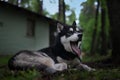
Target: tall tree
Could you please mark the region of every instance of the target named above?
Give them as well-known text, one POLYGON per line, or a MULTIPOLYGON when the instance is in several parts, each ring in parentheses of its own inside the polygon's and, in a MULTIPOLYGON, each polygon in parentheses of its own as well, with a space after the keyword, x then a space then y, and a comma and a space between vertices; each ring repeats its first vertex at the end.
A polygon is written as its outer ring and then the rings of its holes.
POLYGON ((106 55, 107 53, 107 41, 106 28, 107 27, 106 22, 107 24, 106 20, 107 16, 106 18, 107 14, 106 16, 107 13, 106 2, 105 0, 104 1, 102 0, 101 3, 101 53, 102 55, 106 55))
POLYGON ((42 14, 43 14, 43 0, 39 0, 40 2, 39 7, 40 5, 40 8, 39 13, 42 14))
POLYGON ((97 45, 97 34, 96 36, 97 33, 98 21, 99 10, 100 2, 99 0, 95 1, 97 2, 97 6, 96 10, 95 14, 96 12, 95 17, 95 26, 94 24, 93 28, 94 26, 93 31, 91 44, 91 49, 90 53, 95 54, 96 49, 97 45))
POLYGON ((58 20, 64 23, 65 23, 65 4, 64 0, 59 0, 59 9, 58 16, 58 20))
POLYGON ((120 7, 119 0, 107 0, 107 4, 109 16, 110 22, 111 31, 110 34, 111 32, 112 44, 112 60, 116 63, 120 63, 120 7))

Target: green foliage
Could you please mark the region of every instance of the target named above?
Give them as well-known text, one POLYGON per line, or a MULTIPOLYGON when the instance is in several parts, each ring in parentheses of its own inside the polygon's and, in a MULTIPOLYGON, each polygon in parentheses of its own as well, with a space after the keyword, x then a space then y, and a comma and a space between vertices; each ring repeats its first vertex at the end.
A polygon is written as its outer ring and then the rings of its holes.
MULTIPOLYGON (((40 1, 41 0, 21 0, 21 1, 22 2, 18 3, 20 1, 17 0, 8 0, 8 2, 22 7, 37 13, 38 13, 42 12, 40 10, 40 6, 43 6, 40 1)), ((45 15, 48 15, 49 14, 44 8, 42 13, 45 15)))
POLYGON ((94 6, 94 2, 92 2, 88 0, 87 2, 83 2, 81 5, 83 6, 83 10, 82 8, 80 16, 79 18, 80 24, 84 31, 83 33, 82 46, 82 50, 87 53, 89 53, 91 48, 91 44, 93 31, 94 26, 95 22, 95 13, 94 6))
MULTIPOLYGON (((87 1, 82 3, 81 6, 83 6, 83 10, 82 8, 80 16, 79 18, 80 24, 84 31, 83 37, 82 50, 87 53, 90 53, 91 47, 92 42, 91 42, 93 37, 93 33, 94 27, 98 28, 95 30, 97 30, 96 33, 96 42, 97 40, 96 45, 97 45, 96 47, 96 51, 94 52, 99 53, 100 53, 101 49, 101 43, 102 45, 101 40, 101 23, 102 25, 101 20, 101 12, 99 8, 99 12, 97 18, 98 16, 97 25, 96 27, 95 24, 95 16, 96 10, 94 2, 95 4, 95 0, 87 0, 87 1)), ((108 11, 106 5, 106 1, 104 0, 100 0, 101 8, 104 8, 105 10, 105 16, 106 14, 105 19, 105 21, 104 28, 107 41, 108 43, 110 39, 109 38, 109 24, 108 13, 107 15, 108 11)))
POLYGON ((20 4, 22 7, 27 8, 25 6, 27 5, 29 8, 29 0, 22 0, 20 4))
POLYGON ((82 50, 86 52, 87 53, 89 53, 91 48, 90 49, 91 45, 91 43, 90 45, 92 38, 91 39, 93 30, 94 23, 94 19, 90 19, 84 26, 83 28, 84 32, 83 33, 82 46, 82 50))
POLYGON ((58 13, 53 14, 55 15, 50 15, 50 17, 56 20, 58 20, 58 13))
MULTIPOLYGON (((72 25, 70 24, 74 22, 73 21, 77 20, 76 19, 76 15, 74 9, 71 9, 69 5, 67 4, 65 4, 65 10, 66 12, 70 12, 70 15, 66 15, 66 24, 72 25)), ((52 15, 49 15, 50 17, 56 20, 58 20, 58 13, 56 13, 52 15)))
POLYGON ((49 14, 49 13, 45 8, 43 11, 43 15, 48 16, 49 14))
POLYGON ((67 3, 65 6, 66 12, 71 12, 71 14, 70 15, 66 15, 66 24, 72 25, 70 24, 74 22, 73 21, 77 20, 76 19, 76 15, 74 9, 71 9, 69 5, 67 3))
POLYGON ((30 6, 31 10, 35 12, 39 13, 40 7, 40 1, 38 0, 31 0, 30 3, 31 3, 30 6))
POLYGON ((65 7, 66 11, 70 11, 70 6, 67 4, 65 4, 65 7))
POLYGON ((74 23, 72 22, 76 20, 76 15, 74 10, 73 9, 69 10, 71 11, 71 14, 67 16, 68 21, 67 19, 66 22, 66 23, 71 25, 71 23, 74 23))

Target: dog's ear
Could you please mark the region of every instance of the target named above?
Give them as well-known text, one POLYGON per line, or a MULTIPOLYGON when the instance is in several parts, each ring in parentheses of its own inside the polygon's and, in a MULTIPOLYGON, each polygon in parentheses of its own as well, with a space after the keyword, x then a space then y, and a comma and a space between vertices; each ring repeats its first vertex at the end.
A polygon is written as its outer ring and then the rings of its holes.
POLYGON ((60 30, 63 30, 64 26, 62 24, 58 23, 57 24, 57 31, 58 33, 62 31, 60 30))
POLYGON ((76 26, 76 22, 74 20, 72 25, 75 26, 76 26))

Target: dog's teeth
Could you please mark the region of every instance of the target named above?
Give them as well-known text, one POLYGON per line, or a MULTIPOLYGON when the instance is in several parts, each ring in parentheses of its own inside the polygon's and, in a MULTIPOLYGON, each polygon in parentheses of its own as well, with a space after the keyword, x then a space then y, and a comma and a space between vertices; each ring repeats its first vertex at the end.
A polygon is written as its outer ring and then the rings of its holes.
POLYGON ((78 47, 82 46, 81 45, 81 41, 79 42, 78 43, 78 47))

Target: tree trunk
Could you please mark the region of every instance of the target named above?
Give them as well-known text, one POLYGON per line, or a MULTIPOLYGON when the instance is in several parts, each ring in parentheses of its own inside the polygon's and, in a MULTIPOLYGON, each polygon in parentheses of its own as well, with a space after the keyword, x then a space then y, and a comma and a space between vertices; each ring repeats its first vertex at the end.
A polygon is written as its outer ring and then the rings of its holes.
POLYGON ((105 8, 101 8, 101 53, 102 55, 106 55, 107 53, 107 43, 106 39, 107 41, 106 36, 106 32, 105 34, 106 28, 105 29, 106 25, 106 13, 105 8))
POLYGON ((113 59, 115 63, 120 63, 120 6, 119 2, 120 2, 119 0, 107 0, 107 4, 109 16, 110 22, 111 31, 110 34, 111 32, 112 44, 112 49, 113 47, 112 52, 112 61, 113 59))
POLYGON ((37 13, 43 14, 43 0, 37 0, 39 3, 39 12, 37 13))
POLYGON ((96 36, 97 32, 98 20, 99 7, 100 3, 99 0, 97 0, 97 4, 98 2, 97 7, 95 17, 95 26, 94 26, 92 38, 91 47, 90 53, 93 54, 95 54, 95 52, 97 44, 97 37, 96 36))
POLYGON ((64 23, 65 23, 65 4, 64 0, 59 0, 59 9, 58 20, 64 23))

